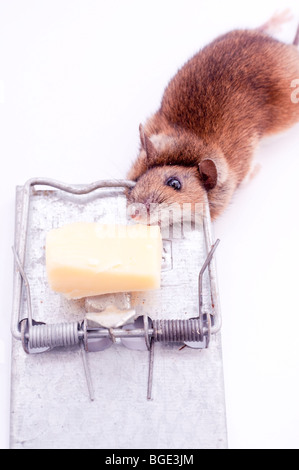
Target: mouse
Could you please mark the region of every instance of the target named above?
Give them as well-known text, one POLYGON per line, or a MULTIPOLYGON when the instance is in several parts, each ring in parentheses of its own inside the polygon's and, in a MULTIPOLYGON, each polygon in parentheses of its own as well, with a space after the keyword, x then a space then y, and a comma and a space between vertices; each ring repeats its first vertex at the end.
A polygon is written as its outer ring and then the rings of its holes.
POLYGON ((256 29, 237 29, 222 35, 203 48, 184 64, 170 81, 164 91, 159 109, 139 126, 140 146, 137 156, 126 177, 135 183, 126 193, 128 206, 135 209, 131 210, 131 217, 151 223, 160 223, 159 207, 169 208, 208 203, 211 219, 215 220, 229 205, 237 188, 255 171, 254 159, 257 147, 262 138, 284 131, 299 122, 299 102, 291 97, 299 77, 299 25, 292 43, 288 44, 280 41, 271 35, 272 27, 285 20, 274 16, 268 22, 256 29))

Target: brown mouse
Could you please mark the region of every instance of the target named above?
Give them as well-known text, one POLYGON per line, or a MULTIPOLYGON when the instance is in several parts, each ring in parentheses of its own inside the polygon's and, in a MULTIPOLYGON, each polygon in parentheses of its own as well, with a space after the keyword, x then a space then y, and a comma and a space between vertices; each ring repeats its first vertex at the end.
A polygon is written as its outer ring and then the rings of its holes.
POLYGON ((157 205, 189 204, 202 203, 208 198, 212 220, 220 215, 229 203, 237 187, 252 172, 254 152, 261 138, 285 130, 299 121, 299 103, 291 99, 294 84, 299 80, 299 26, 293 44, 288 45, 277 40, 267 34, 277 16, 256 30, 235 30, 219 37, 191 58, 177 73, 165 89, 160 108, 140 129, 141 149, 127 176, 137 184, 127 193, 128 204, 142 204, 148 212, 150 207, 157 205))

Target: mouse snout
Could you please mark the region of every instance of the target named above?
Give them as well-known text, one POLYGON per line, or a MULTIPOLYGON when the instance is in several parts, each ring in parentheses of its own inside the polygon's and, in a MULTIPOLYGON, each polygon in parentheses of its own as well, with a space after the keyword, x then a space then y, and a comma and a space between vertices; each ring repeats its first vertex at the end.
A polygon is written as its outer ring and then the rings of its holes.
POLYGON ((127 207, 128 211, 128 215, 132 218, 137 221, 147 221, 152 213, 153 211, 159 203, 156 198, 151 195, 146 196, 148 197, 140 198, 139 198, 137 203, 136 201, 130 202, 130 200, 127 207))

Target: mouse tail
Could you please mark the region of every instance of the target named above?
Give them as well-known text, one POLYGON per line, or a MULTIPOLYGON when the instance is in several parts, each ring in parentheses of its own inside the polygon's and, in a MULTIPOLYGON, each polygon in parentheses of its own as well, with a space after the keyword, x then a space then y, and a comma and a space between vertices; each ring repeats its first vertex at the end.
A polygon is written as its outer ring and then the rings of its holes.
POLYGON ((297 30, 293 43, 295 46, 299 46, 299 24, 297 30))

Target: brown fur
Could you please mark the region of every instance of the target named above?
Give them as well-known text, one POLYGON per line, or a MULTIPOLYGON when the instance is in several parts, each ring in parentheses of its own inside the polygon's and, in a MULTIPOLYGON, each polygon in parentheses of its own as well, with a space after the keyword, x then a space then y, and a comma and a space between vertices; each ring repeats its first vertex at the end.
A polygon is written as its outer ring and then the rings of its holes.
POLYGON ((250 172, 256 146, 262 137, 285 130, 299 121, 299 104, 294 104, 291 100, 291 82, 299 77, 299 54, 295 45, 287 45, 258 30, 236 30, 218 38, 188 61, 178 72, 170 82, 164 93, 160 109, 140 129, 141 146, 140 153, 128 174, 128 178, 138 182, 128 195, 128 202, 194 202, 203 202, 207 193, 210 206, 212 218, 216 218, 228 205, 235 190, 250 172), (178 177, 182 183, 182 189, 178 191, 164 184, 169 176, 178 177), (212 165, 205 165, 205 171, 201 171, 201 163, 206 160, 211 161, 212 165))

